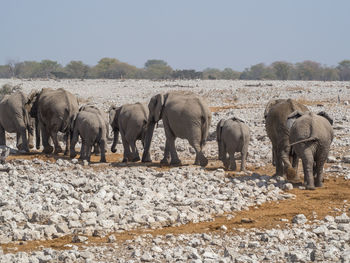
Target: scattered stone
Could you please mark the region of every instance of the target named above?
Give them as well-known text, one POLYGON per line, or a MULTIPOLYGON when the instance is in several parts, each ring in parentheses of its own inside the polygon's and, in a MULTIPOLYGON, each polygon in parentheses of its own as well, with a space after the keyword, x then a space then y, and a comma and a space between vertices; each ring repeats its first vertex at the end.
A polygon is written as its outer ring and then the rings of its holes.
POLYGON ((294 216, 292 220, 292 223, 299 224, 305 224, 307 221, 307 219, 304 214, 299 214, 295 216, 294 216))
POLYGON ((72 239, 72 242, 75 243, 82 243, 88 240, 88 237, 83 236, 79 235, 74 235, 72 239))

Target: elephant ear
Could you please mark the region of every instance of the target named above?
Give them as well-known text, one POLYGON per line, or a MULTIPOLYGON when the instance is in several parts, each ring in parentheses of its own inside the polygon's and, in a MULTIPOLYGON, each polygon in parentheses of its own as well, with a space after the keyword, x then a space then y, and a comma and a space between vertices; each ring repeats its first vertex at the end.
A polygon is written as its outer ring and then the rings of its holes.
POLYGON ((289 131, 290 127, 291 128, 295 121, 297 119, 303 115, 305 114, 303 112, 295 111, 294 112, 289 115, 288 114, 286 125, 289 131))
POLYGON ((324 111, 322 111, 317 114, 317 115, 321 116, 327 119, 332 126, 333 124, 333 119, 324 111))
POLYGON ((153 118, 153 122, 157 123, 161 118, 162 113, 164 104, 164 96, 163 94, 159 94, 153 97, 152 98, 149 104, 150 117, 152 116, 153 118))
POLYGON ((217 141, 221 141, 221 135, 222 129, 224 125, 225 121, 226 120, 222 119, 218 122, 217 127, 217 141))

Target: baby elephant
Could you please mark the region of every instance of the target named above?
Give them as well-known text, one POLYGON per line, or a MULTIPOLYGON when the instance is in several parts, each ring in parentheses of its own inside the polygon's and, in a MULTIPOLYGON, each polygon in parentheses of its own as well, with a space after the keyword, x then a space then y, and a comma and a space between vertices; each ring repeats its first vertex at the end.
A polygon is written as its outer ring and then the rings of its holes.
POLYGON ((297 155, 302 161, 304 173, 304 182, 306 185, 306 189, 313 190, 317 187, 321 187, 323 180, 323 166, 326 161, 334 135, 332 126, 333 120, 329 117, 327 113, 323 112, 316 114, 310 112, 302 113, 296 111, 288 116, 287 124, 290 128, 290 145, 297 155))
POLYGON ((250 137, 250 131, 248 126, 241 120, 234 117, 227 120, 221 119, 217 125, 217 138, 219 153, 219 159, 224 163, 225 169, 236 170, 236 164, 234 156, 235 152, 241 152, 241 171, 245 171, 245 164, 248 152, 248 148, 250 137), (229 158, 227 158, 227 153, 229 154, 229 158))
POLYGON ((72 158, 76 157, 75 146, 78 141, 79 134, 82 139, 82 143, 80 159, 86 160, 90 161, 91 153, 92 146, 96 144, 99 145, 101 154, 100 162, 106 162, 105 153, 106 144, 107 138, 107 130, 106 119, 97 111, 92 110, 83 106, 79 111, 75 118, 72 126, 73 128, 73 132, 70 153, 71 151, 70 157, 72 158))

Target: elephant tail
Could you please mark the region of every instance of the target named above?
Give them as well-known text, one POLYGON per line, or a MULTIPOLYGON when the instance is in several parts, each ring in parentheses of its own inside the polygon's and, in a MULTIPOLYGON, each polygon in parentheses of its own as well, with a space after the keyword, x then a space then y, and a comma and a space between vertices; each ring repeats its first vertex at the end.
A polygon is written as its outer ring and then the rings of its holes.
POLYGON ((310 137, 306 139, 301 140, 290 144, 290 146, 293 146, 297 144, 302 143, 313 141, 319 140, 317 138, 312 136, 313 137, 310 137))

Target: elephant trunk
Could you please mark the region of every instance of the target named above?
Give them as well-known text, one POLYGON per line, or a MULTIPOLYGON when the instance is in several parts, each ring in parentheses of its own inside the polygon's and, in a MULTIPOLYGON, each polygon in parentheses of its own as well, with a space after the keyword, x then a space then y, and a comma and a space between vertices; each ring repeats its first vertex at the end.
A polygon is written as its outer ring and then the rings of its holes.
POLYGON ((116 146, 118 141, 119 131, 120 130, 114 130, 114 134, 113 143, 111 147, 111 150, 114 154, 116 151, 116 146))
MULTIPOLYGON (((144 142, 144 151, 143 156, 149 156, 149 153, 152 139, 155 126, 156 123, 154 122, 149 122, 148 125, 145 135, 144 142)), ((144 159, 143 161, 145 161, 144 159)))

